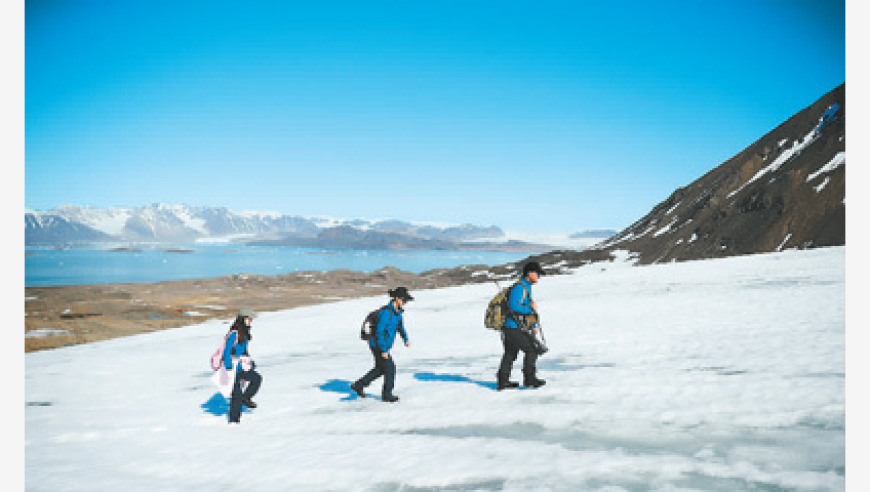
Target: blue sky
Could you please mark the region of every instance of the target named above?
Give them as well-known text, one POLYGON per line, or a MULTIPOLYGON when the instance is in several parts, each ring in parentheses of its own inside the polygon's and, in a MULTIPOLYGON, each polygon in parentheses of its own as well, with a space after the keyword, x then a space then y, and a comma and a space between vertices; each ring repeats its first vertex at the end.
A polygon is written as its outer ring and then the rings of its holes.
POLYGON ((543 233, 626 227, 679 187, 691 183, 845 80, 845 3, 833 1, 785 0, 662 2, 441 1, 433 2, 211 2, 27 0, 25 4, 25 208, 46 210, 67 202, 97 207, 134 207, 157 202, 273 211, 293 214, 495 224, 509 230, 543 233))

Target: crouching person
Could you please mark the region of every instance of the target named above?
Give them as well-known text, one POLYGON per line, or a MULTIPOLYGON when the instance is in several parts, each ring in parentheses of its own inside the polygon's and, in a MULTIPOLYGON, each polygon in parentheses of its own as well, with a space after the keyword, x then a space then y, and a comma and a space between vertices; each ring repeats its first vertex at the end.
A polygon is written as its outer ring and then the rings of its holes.
POLYGON ((393 392, 396 370, 395 364, 390 354, 397 332, 402 336, 406 346, 410 346, 408 336, 403 325, 403 313, 405 304, 413 299, 406 287, 399 287, 388 292, 392 300, 378 312, 378 321, 370 339, 368 340, 369 348, 374 358, 374 367, 360 379, 351 384, 351 389, 361 397, 365 397, 364 389, 376 379, 383 376, 382 401, 391 403, 400 400, 393 392))
POLYGON ((254 315, 253 311, 246 309, 241 309, 231 328, 231 332, 225 345, 223 361, 229 374, 235 374, 229 412, 229 423, 239 423, 243 405, 249 408, 257 408, 252 398, 258 391, 262 382, 262 376, 255 369, 255 364, 248 351, 248 346, 252 337, 250 332, 254 315))

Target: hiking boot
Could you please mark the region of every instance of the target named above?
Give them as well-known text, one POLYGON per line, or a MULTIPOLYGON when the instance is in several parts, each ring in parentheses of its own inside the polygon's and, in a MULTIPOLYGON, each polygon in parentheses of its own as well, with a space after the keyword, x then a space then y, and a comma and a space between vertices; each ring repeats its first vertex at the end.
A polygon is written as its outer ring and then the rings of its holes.
POLYGON ((542 386, 546 384, 546 382, 547 381, 536 378, 532 378, 530 379, 526 379, 524 382, 524 386, 535 388, 541 387, 542 386))
POLYGON ((512 381, 508 381, 506 382, 498 382, 497 386, 497 390, 500 391, 506 389, 514 389, 519 387, 519 383, 517 382, 512 381))
POLYGON ((361 387, 357 386, 356 383, 352 383, 351 382, 350 387, 360 398, 366 398, 366 395, 361 387))
POLYGON ((257 404, 250 399, 247 399, 242 401, 242 404, 247 407, 252 409, 257 407, 257 404))
POLYGON ((394 395, 388 395, 382 397, 382 401, 385 402, 392 403, 397 402, 399 401, 399 397, 394 395))

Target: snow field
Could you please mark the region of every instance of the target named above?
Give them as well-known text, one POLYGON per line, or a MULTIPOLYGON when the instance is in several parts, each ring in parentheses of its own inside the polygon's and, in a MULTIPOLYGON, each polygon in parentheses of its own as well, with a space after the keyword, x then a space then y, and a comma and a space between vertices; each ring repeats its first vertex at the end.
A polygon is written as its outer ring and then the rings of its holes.
MULTIPOLYGON (((544 277, 534 290, 550 351, 538 361, 539 374, 548 384, 538 390, 494 391, 496 370, 502 352, 498 334, 483 328, 483 309, 498 287, 488 284, 416 292, 405 314, 412 347, 396 346, 398 405, 379 402, 381 379, 366 388, 370 398, 358 399, 346 386, 372 367, 371 354, 357 336, 362 317, 388 297, 360 299, 260 315, 254 322, 251 352, 264 379, 255 410, 243 414, 240 426, 227 426, 225 408, 214 397, 207 360, 228 327, 224 320, 128 338, 25 355, 26 487, 30 490, 374 490, 744 490, 748 489, 843 490, 845 468, 845 248, 829 248, 634 268, 625 262, 587 266, 565 276, 544 277)), ((521 380, 521 354, 514 366, 514 379, 521 380)))

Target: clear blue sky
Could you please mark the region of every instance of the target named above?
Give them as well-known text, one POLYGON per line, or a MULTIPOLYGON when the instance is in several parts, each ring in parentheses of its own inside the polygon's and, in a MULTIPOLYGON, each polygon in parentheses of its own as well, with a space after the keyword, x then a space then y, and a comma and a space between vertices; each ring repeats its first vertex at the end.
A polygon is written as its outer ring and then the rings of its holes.
POLYGON ((591 228, 624 228, 677 188, 692 182, 845 80, 845 2, 816 0, 558 2, 546 1, 291 2, 26 0, 25 9, 25 207, 42 211, 67 202, 97 207, 133 207, 158 202, 313 215, 475 223, 531 232, 570 232, 591 228))

